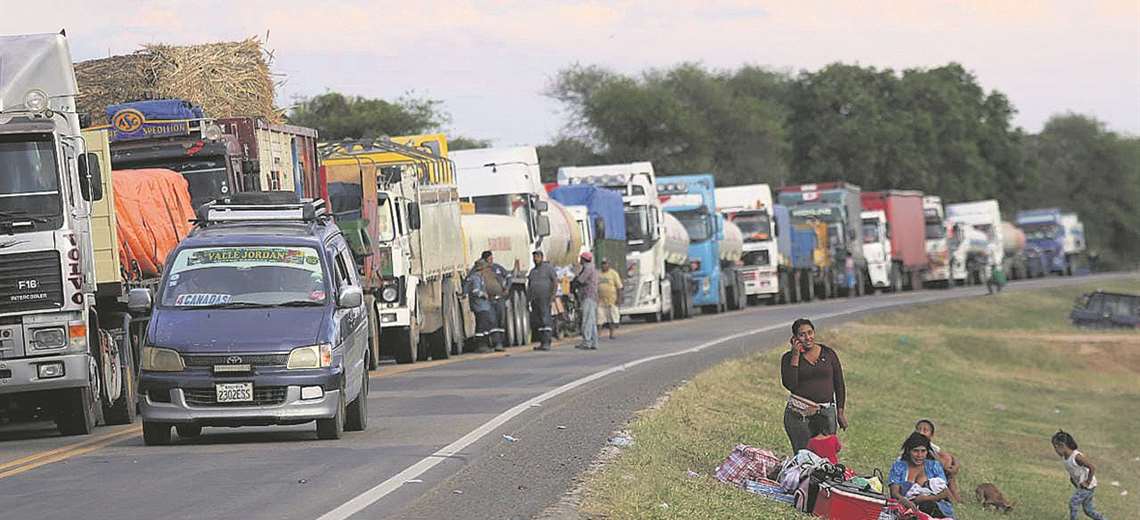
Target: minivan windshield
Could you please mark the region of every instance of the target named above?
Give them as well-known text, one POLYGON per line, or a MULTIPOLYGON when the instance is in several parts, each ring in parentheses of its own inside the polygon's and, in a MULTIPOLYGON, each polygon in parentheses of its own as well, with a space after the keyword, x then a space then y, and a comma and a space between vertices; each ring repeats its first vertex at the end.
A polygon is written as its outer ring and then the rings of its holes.
POLYGON ((169 267, 165 286, 162 292, 161 305, 171 307, 238 307, 247 306, 322 305, 327 301, 328 290, 320 257, 316 249, 308 247, 246 246, 183 248, 169 267))

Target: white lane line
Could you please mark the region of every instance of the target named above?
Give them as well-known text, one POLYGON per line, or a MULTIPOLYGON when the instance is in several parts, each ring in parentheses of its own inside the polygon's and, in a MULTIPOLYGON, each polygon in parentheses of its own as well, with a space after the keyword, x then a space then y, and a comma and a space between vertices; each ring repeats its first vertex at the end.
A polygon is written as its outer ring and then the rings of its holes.
MULTIPOLYGON (((541 403, 574 389, 604 377, 645 363, 698 352, 713 346, 737 339, 790 326, 786 324, 776 324, 721 337, 685 350, 651 356, 614 366, 573 381, 534 397, 509 409, 455 441, 374 487, 364 492, 318 518, 318 520, 346 520, 399 488, 408 481, 415 479, 445 460, 453 456, 515 417, 541 403)), ((813 316, 814 321, 857 313, 878 308, 905 305, 895 302, 883 302, 878 304, 864 305, 845 310, 813 316)), ((934 297, 915 300, 906 304, 922 303, 939 298, 934 297)))

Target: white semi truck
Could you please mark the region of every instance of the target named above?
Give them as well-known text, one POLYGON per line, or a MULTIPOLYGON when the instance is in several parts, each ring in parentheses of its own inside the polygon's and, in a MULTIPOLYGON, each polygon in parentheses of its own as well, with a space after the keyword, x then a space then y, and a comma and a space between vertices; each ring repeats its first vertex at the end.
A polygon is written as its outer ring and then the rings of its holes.
POLYGON ((780 292, 787 281, 788 274, 783 267, 783 262, 778 248, 771 190, 767 184, 746 185, 716 188, 715 196, 718 209, 727 219, 739 227, 743 235, 743 251, 742 264, 737 270, 744 277, 746 294, 750 303, 766 298, 770 304, 777 303, 780 292))
POLYGON ((625 209, 627 249, 625 284, 620 310, 622 316, 641 317, 653 321, 665 319, 689 317, 693 312, 692 295, 692 279, 688 272, 688 235, 680 221, 665 215, 657 193, 656 180, 652 164, 648 162, 629 163, 581 167, 563 167, 558 169, 557 180, 560 185, 588 184, 614 190, 622 194, 625 209))
POLYGON ((948 288, 967 280, 967 244, 959 234, 955 234, 952 224, 947 221, 942 200, 937 196, 923 196, 923 208, 925 224, 926 250, 929 261, 929 269, 923 273, 923 282, 927 284, 941 284, 948 288))
POLYGON ((16 419, 53 419, 63 435, 89 434, 98 422, 113 424, 131 423, 135 415, 137 339, 139 327, 128 308, 148 308, 146 280, 125 281, 121 274, 106 132, 81 132, 74 100, 78 92, 67 38, 62 34, 0 36, 0 321, 0 416, 16 419))
MULTIPOLYGON (((489 215, 512 217, 526 226, 527 236, 527 251, 502 243, 488 248, 495 256, 495 261, 510 271, 512 290, 506 305, 506 315, 504 319, 508 334, 508 344, 524 345, 529 342, 531 329, 526 294, 526 275, 532 266, 529 251, 542 250, 546 259, 556 267, 566 267, 574 264, 581 249, 581 235, 572 215, 561 205, 550 199, 540 179, 540 168, 535 147, 514 147, 465 150, 451 152, 450 157, 455 163, 460 197, 474 206, 474 216, 489 215)), ((484 219, 467 219, 463 225, 466 233, 485 233, 490 222, 477 222, 484 219)))
POLYGON ((989 271, 986 267, 991 261, 1002 266, 1004 259, 1004 247, 999 203, 995 200, 991 199, 946 205, 946 217, 961 233, 961 240, 967 247, 966 267, 967 271, 967 284, 984 283, 989 277, 989 271))
POLYGON ((864 211, 861 214, 863 230, 863 250, 867 263, 869 283, 876 291, 891 288, 893 280, 891 271, 893 266, 892 245, 889 237, 886 212, 882 210, 864 211))

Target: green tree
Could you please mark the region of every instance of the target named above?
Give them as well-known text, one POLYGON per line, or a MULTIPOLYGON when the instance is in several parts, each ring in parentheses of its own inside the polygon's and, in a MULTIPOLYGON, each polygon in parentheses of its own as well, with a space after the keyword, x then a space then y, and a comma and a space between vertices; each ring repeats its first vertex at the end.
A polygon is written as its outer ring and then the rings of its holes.
POLYGON ((541 177, 543 182, 554 182, 557 178, 557 169, 563 166, 587 166, 605 163, 603 157, 596 151, 592 145, 581 139, 565 136, 561 136, 551 143, 538 146, 537 151, 539 157, 541 169, 541 177))
POLYGON ((487 148, 492 146, 492 141, 485 139, 470 138, 463 136, 457 136, 453 137, 448 137, 448 150, 461 150, 487 148))
POLYGON ((392 102, 355 96, 348 96, 335 92, 329 92, 317 96, 300 99, 288 115, 289 123, 318 129, 323 140, 351 139, 420 134, 435 131, 450 120, 448 114, 441 109, 442 101, 404 96, 392 102))

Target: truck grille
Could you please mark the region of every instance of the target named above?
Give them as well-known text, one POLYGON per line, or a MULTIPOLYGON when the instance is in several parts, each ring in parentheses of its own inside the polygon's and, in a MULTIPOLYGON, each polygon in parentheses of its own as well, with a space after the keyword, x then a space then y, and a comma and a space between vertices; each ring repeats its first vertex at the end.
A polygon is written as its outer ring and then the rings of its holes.
POLYGON ((271 406, 283 404, 287 395, 287 387, 281 386, 274 387, 254 387, 253 394, 253 401, 224 403, 216 403, 216 392, 215 388, 204 389, 188 388, 182 389, 187 404, 193 406, 214 406, 218 407, 231 406, 271 406))
POLYGON ((52 250, 0 255, 0 313, 59 308, 63 307, 63 283, 59 252, 52 250))
POLYGON ((183 355, 183 359, 187 367, 203 367, 208 368, 218 365, 224 365, 233 364, 235 365, 246 364, 252 367, 263 367, 286 366, 288 358, 288 354, 227 354, 223 355, 183 355))

